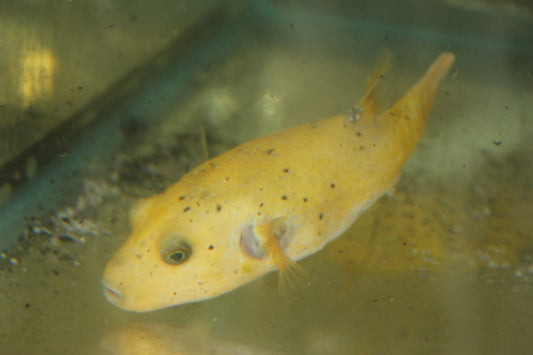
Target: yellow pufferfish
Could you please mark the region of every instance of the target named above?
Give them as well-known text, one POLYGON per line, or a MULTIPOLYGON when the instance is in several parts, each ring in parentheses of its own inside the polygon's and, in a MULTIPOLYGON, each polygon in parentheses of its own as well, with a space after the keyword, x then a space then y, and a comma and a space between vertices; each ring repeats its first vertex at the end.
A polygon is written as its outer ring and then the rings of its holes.
POLYGON ((350 227, 357 217, 392 187, 399 177, 403 165, 421 138, 441 80, 448 72, 454 61, 454 54, 442 53, 418 82, 392 107, 378 115, 374 94, 377 83, 387 67, 386 60, 379 62, 369 80, 360 104, 348 113, 287 129, 245 143, 198 166, 161 194, 140 200, 130 213, 132 229, 130 237, 107 265, 102 280, 105 297, 113 304, 125 310, 140 312, 209 299, 235 289, 273 270, 279 270, 281 280, 291 271, 300 271, 297 261, 320 250, 350 227))

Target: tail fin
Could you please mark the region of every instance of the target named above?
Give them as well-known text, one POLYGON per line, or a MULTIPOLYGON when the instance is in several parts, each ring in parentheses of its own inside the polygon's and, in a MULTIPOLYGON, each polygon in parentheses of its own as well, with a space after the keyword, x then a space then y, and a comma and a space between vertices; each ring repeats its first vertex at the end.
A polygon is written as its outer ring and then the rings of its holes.
POLYGON ((399 139, 401 139, 406 143, 407 155, 416 147, 425 129, 427 118, 432 107, 442 78, 444 78, 455 61, 455 57, 452 53, 444 52, 433 63, 422 78, 392 107, 379 116, 379 121, 384 125, 391 125, 395 126, 394 133, 400 135, 399 139))

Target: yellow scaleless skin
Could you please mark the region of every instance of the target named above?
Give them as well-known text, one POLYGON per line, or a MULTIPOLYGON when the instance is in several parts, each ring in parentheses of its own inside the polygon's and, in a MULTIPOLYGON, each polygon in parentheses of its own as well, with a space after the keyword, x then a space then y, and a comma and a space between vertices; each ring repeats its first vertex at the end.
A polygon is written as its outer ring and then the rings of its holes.
POLYGON ((350 113, 291 128, 250 141, 200 165, 163 193, 140 201, 131 212, 132 234, 107 265, 102 281, 106 298, 115 305, 125 310, 141 312, 208 299, 232 290, 274 270, 298 269, 295 262, 322 249, 325 245, 343 233, 361 213, 391 188, 399 176, 403 165, 420 140, 441 79, 446 75, 454 61, 453 53, 443 53, 435 61, 423 77, 392 107, 380 114, 376 115, 373 92, 382 72, 375 70, 359 107, 350 113))

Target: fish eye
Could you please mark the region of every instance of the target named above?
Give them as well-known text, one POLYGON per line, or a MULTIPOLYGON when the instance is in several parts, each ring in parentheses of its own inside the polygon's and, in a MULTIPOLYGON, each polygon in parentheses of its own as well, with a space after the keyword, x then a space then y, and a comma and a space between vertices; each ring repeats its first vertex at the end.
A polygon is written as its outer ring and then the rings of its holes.
POLYGON ((167 249, 162 252, 162 257, 164 261, 168 264, 173 265, 178 265, 183 263, 188 260, 192 252, 191 247, 184 243, 180 243, 177 247, 167 249))

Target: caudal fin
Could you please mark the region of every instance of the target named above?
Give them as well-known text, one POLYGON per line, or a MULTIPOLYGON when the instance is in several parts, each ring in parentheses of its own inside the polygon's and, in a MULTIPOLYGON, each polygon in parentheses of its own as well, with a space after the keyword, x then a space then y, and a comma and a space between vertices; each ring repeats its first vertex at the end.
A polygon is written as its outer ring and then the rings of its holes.
POLYGON ((393 132, 404 142, 407 154, 409 154, 417 145, 425 129, 427 118, 432 107, 441 81, 447 74, 456 59, 452 53, 446 52, 440 55, 433 63, 422 78, 392 107, 379 116, 379 120, 383 125, 394 126, 393 132))
POLYGON ((435 89, 438 89, 438 84, 440 80, 444 78, 455 61, 455 55, 449 52, 444 52, 436 59, 427 71, 423 78, 416 85, 431 86, 436 85, 435 89))

